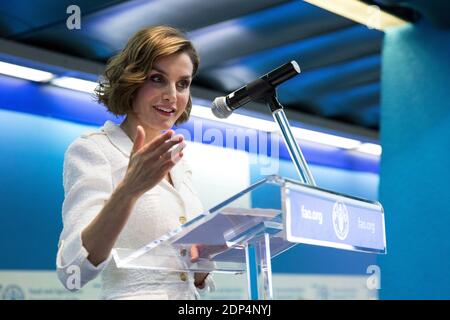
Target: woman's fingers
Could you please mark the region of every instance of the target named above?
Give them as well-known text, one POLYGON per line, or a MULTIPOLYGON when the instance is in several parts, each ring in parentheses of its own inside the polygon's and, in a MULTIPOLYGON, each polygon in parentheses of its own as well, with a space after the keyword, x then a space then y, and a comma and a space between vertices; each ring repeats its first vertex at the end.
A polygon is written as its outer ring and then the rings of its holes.
POLYGON ((155 164, 157 161, 162 161, 164 162, 171 159, 175 161, 175 160, 179 160, 179 153, 184 149, 186 145, 183 141, 185 139, 180 134, 176 140, 169 139, 162 144, 160 144, 155 150, 153 145, 151 145, 142 152, 146 153, 145 158, 144 156, 145 161, 150 161, 155 164))
POLYGON ((182 156, 182 154, 181 156, 183 150, 186 146, 185 142, 180 142, 176 147, 171 150, 167 151, 162 155, 160 159, 165 163, 165 162, 170 161, 174 164, 175 164, 179 161, 182 156))
POLYGON ((161 156, 169 150, 174 146, 183 142, 184 138, 182 135, 175 135, 169 140, 164 143, 159 145, 155 150, 155 154, 159 156, 161 156))
POLYGON ((172 131, 174 130, 169 130, 164 133, 160 135, 155 138, 150 142, 144 146, 143 150, 144 154, 145 152, 149 152, 151 153, 155 150, 160 146, 164 144, 165 142, 171 138, 174 132, 172 131))
POLYGON ((158 184, 171 169, 182 158, 182 151, 186 145, 183 141, 183 137, 179 135, 171 139, 174 132, 170 130, 156 137, 152 142, 145 144, 145 132, 142 126, 137 126, 136 134, 126 175, 124 179, 128 183, 133 186, 137 193, 141 194, 158 184))
POLYGON ((143 147, 142 153, 146 155, 145 158, 147 160, 151 158, 152 160, 159 159, 164 156, 166 152, 172 148, 172 152, 175 157, 178 152, 180 150, 172 147, 183 142, 184 138, 182 135, 177 135, 172 137, 173 131, 169 133, 167 132, 161 135, 156 138, 151 142, 143 147))

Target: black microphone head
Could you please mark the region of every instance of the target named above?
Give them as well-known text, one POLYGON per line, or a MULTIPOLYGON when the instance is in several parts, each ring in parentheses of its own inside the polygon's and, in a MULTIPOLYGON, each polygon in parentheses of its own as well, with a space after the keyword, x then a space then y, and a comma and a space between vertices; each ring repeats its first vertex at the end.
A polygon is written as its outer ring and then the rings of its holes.
POLYGON ((218 97, 213 101, 211 110, 214 115, 218 118, 224 119, 225 118, 229 117, 233 111, 227 105, 225 96, 221 96, 223 97, 218 97))
POLYGON ((273 87, 275 87, 279 85, 297 75, 301 72, 300 68, 298 64, 295 60, 291 60, 293 61, 288 62, 274 70, 273 70, 260 78, 267 80, 273 87))

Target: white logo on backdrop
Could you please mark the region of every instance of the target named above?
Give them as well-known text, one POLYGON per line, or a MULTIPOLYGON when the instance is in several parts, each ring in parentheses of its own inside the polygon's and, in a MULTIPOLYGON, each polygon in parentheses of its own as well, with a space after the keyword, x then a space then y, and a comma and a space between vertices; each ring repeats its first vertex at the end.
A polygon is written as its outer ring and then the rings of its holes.
POLYGON ((336 236, 341 240, 345 240, 348 235, 349 231, 349 217, 347 208, 344 203, 337 201, 333 206, 332 218, 333 222, 333 226, 336 236))

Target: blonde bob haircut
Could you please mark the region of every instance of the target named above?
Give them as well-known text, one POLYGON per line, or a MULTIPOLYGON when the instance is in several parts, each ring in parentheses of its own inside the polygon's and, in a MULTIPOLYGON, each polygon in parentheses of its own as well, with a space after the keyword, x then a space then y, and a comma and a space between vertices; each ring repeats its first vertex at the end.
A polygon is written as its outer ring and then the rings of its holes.
MULTIPOLYGON (((155 61, 159 58, 169 56, 173 54, 184 53, 188 54, 193 64, 193 77, 196 73, 199 65, 199 57, 193 45, 180 30, 169 26, 154 26, 145 28, 137 32, 128 42, 121 52, 111 58, 108 62, 105 71, 99 84, 95 90, 96 100, 107 107, 108 111, 117 116, 121 115, 125 115, 132 111, 132 104, 134 95, 144 82, 148 79, 148 75, 155 61)), ((185 111, 174 123, 178 125, 187 121, 189 117, 192 107, 192 99, 190 95, 185 111)))

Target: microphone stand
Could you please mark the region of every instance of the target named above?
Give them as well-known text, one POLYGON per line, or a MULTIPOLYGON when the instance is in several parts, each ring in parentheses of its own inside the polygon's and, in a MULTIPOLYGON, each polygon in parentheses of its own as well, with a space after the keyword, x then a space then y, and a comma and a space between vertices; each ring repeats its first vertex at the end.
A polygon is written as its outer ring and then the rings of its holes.
POLYGON ((280 103, 277 98, 276 90, 272 89, 259 99, 257 99, 261 101, 268 105, 272 113, 273 117, 275 121, 278 125, 283 138, 295 167, 299 175, 302 182, 312 186, 317 186, 303 155, 300 148, 295 139, 293 135, 289 124, 283 109, 283 107, 280 103))
MULTIPOLYGON (((272 282, 271 252, 270 247, 270 234, 265 230, 259 242, 254 243, 246 243, 245 248, 247 271, 247 275, 250 291, 250 298, 258 297, 258 290, 261 290, 262 297, 268 299, 273 299, 272 282), (261 284, 258 284, 258 278, 260 274, 261 284)), ((316 184, 302 153, 298 145, 295 140, 284 112, 283 107, 278 101, 275 88, 270 88, 262 95, 258 97, 252 97, 255 101, 263 102, 268 105, 276 122, 279 127, 292 160, 299 175, 302 183, 313 186, 317 185, 316 184)), ((260 86, 266 86, 263 82, 260 86)))

